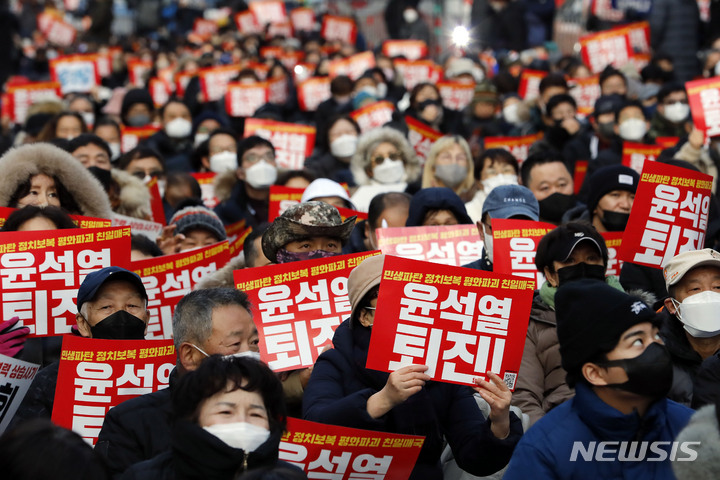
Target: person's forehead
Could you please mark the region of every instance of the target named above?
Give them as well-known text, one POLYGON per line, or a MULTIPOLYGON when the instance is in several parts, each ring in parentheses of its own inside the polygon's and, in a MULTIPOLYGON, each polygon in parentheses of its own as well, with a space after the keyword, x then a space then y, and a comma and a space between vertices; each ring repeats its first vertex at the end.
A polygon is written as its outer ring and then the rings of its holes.
POLYGON ((97 291, 95 296, 92 300, 114 296, 120 293, 130 293, 142 298, 142 294, 136 286, 128 280, 120 279, 110 279, 105 281, 97 291))
POLYGON ((630 196, 635 195, 635 192, 631 192, 626 190, 613 190, 604 194, 601 198, 601 199, 615 195, 630 196))
POLYGON ((701 265, 703 266, 696 267, 688 271, 682 278, 679 284, 683 286, 697 282, 701 282, 704 280, 720 280, 720 267, 709 265, 701 265))
POLYGON ((632 117, 644 118, 644 114, 641 108, 635 105, 631 105, 624 108, 620 111, 619 117, 623 118, 632 117))
POLYGON ((243 155, 243 157, 244 157, 250 154, 258 155, 262 155, 269 152, 273 152, 269 146, 262 144, 264 145, 258 145, 251 148, 246 151, 243 155))
POLYGON ((223 133, 219 133, 214 135, 210 138, 210 144, 236 144, 235 139, 231 135, 223 133))
POLYGON ((550 180, 561 177, 569 176, 569 173, 564 163, 560 161, 555 161, 553 162, 545 163, 534 166, 530 172, 530 174, 532 181, 537 181, 550 180))

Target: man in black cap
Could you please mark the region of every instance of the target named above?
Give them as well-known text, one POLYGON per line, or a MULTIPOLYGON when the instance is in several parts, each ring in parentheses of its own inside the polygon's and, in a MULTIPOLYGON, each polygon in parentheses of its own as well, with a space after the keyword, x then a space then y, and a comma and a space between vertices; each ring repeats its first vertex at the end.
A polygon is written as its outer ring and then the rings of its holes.
POLYGON ((675 449, 672 442, 691 417, 692 409, 665 399, 672 383, 672 361, 659 336, 654 312, 642 301, 595 279, 583 279, 561 285, 555 299, 562 366, 567 372, 567 383, 575 388, 575 397, 552 410, 525 434, 516 448, 504 479, 527 478, 528 472, 533 472, 533 478, 631 478, 673 479, 670 457, 688 457, 692 452, 675 449))
MULTIPOLYGON (((148 296, 139 276, 133 272, 116 266, 112 266, 90 273, 85 279, 78 290, 77 301, 78 312, 76 316, 77 331, 82 337, 105 339, 144 339, 145 334, 150 315, 147 309, 148 296)), ((16 414, 13 423, 24 419, 41 418, 51 419, 59 366, 58 360, 38 372, 16 414)))

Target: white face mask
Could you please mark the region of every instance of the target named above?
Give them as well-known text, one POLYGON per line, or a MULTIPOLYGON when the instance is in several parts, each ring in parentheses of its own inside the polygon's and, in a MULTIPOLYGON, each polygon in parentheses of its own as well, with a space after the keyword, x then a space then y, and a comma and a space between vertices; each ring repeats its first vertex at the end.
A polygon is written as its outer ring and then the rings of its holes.
POLYGON ((235 358, 248 357, 258 361, 261 361, 261 357, 259 352, 256 352, 248 350, 248 351, 239 352, 234 354, 228 355, 226 355, 222 358, 228 359, 235 358))
POLYGON ((402 160, 392 160, 389 158, 385 158, 383 162, 373 168, 373 178, 380 183, 387 184, 400 183, 403 179, 405 175, 405 167, 402 160))
POLYGON ((184 138, 190 135, 192 128, 192 123, 184 118, 178 117, 169 122, 165 126, 165 131, 168 136, 172 138, 184 138))
POLYGON ((682 303, 678 303, 675 299, 671 299, 677 310, 676 315, 678 319, 682 322, 686 331, 692 336, 698 338, 702 338, 711 337, 720 334, 720 293, 712 291, 703 291, 703 292, 687 297, 682 303))
POLYGON ((493 263, 493 236, 490 234, 489 236, 485 231, 485 227, 483 227, 483 240, 485 249, 487 256, 491 263, 492 261, 493 263))
POLYGON ((208 139, 210 135, 209 133, 197 133, 194 138, 194 147, 198 146, 208 139))
POLYGON ((277 168, 264 160, 261 160, 256 163, 247 169, 246 169, 245 173, 247 183, 252 187, 256 189, 266 189, 273 185, 277 178, 277 168))
POLYGON ((121 147, 120 143, 109 143, 108 145, 111 151, 111 160, 113 160, 117 159, 121 156, 122 152, 121 151, 121 147))
POLYGON ((211 156, 209 160, 209 167, 212 172, 220 174, 230 170, 236 170, 238 166, 237 161, 237 153, 228 151, 223 151, 211 156))
POLYGON ((268 440, 270 433, 268 429, 244 422, 233 422, 235 423, 219 424, 203 427, 207 431, 221 440, 232 448, 240 449, 247 453, 253 452, 261 445, 268 440))
POLYGON ((675 123, 679 123, 685 120, 688 116, 690 112, 690 108, 689 105, 681 102, 677 102, 672 104, 664 106, 664 114, 665 118, 671 122, 675 123))
POLYGON ((406 23, 413 23, 418 20, 419 16, 418 11, 412 8, 408 8, 403 11, 403 19, 404 19, 406 23))
POLYGON ((624 121, 619 125, 619 134, 622 139, 629 141, 641 141, 647 131, 646 121, 636 118, 632 118, 624 121))
POLYGON ((87 127, 91 129, 94 124, 95 116, 93 112, 80 112, 80 114, 84 121, 87 127))
POLYGON ((378 97, 376 98, 382 99, 386 97, 388 89, 387 84, 383 83, 379 83, 377 86, 377 93, 378 97))
POLYGON ((355 154, 357 147, 358 137, 353 135, 345 134, 333 140, 330 144, 330 153, 334 156, 340 158, 345 158, 350 157, 355 154))
POLYGON ((483 190, 487 195, 495 188, 499 186, 506 185, 517 185, 518 183, 517 176, 509 174, 499 174, 481 181, 483 186, 483 190))
POLYGON ((513 125, 517 125, 521 123, 519 116, 518 110, 519 106, 519 102, 518 102, 505 106, 502 111, 502 115, 505 121, 513 125))

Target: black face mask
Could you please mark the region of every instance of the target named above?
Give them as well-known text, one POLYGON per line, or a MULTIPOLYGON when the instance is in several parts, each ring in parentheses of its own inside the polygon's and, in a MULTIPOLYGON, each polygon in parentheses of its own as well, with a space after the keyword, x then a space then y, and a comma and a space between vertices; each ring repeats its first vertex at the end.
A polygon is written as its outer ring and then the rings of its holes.
POLYGON ((606 268, 602 265, 595 265, 582 262, 574 265, 563 267, 557 270, 559 285, 564 285, 565 283, 585 278, 594 279, 605 281, 606 268))
POLYGON ((629 218, 630 214, 626 213, 609 211, 603 211, 601 222, 607 231, 622 231, 626 228, 629 218))
POLYGON ((94 326, 89 327, 93 338, 122 340, 143 339, 146 326, 145 322, 124 310, 120 310, 107 317, 94 326))
POLYGON ((561 126, 556 125, 547 129, 545 133, 545 137, 549 143, 557 147, 563 146, 571 137, 570 133, 561 126))
POLYGON ((440 107, 442 106, 442 102, 440 100, 428 99, 419 103, 418 106, 417 110, 418 112, 422 112, 426 108, 432 105, 434 105, 440 107))
POLYGON ((673 368, 672 359, 666 348, 658 343, 653 343, 647 347, 643 353, 637 357, 628 359, 610 360, 603 362, 600 366, 607 367, 618 366, 624 368, 629 380, 620 384, 610 384, 609 386, 654 399, 659 399, 667 395, 672 385, 673 375, 673 368))
POLYGON ((567 195, 556 192, 542 200, 538 202, 540 211, 540 218, 550 222, 557 223, 561 221, 563 215, 571 208, 575 205, 576 201, 575 195, 567 195))

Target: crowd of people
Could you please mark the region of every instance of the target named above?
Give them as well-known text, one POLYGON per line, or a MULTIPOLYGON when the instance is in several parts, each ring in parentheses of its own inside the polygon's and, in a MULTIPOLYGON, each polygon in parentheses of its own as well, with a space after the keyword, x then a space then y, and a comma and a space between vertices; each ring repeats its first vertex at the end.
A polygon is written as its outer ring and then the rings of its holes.
MULTIPOLYGON (((716 478, 720 403, 720 207, 715 196, 720 162, 720 136, 708 137, 693 124, 684 81, 720 75, 720 20, 715 1, 703 15, 694 0, 640 2, 611 16, 594 7, 584 28, 595 31, 647 19, 652 53, 646 65, 609 65, 598 73, 599 95, 589 113, 580 111, 573 81, 594 75, 579 55, 562 55, 552 41, 555 2, 524 0, 473 1, 470 44, 451 48, 435 59, 445 80, 472 86, 472 97, 461 111, 448 106, 432 78, 408 86, 400 67, 405 58, 383 54, 380 41, 358 32, 355 42, 325 39, 319 28, 324 12, 317 12, 317 27, 291 36, 239 31, 232 17, 249 9, 243 1, 125 2, 123 14, 112 0, 88 0, 63 18, 79 31, 70 46, 54 45, 39 28, 38 14, 63 15, 54 2, 0 2, 0 82, 5 89, 50 80, 50 58, 72 53, 110 52, 110 70, 92 90, 33 100, 21 120, 4 103, 0 126, 0 207, 12 207, 2 232, 77 228, 71 214, 108 220, 117 215, 156 222, 151 185, 158 185, 165 225, 156 241, 133 233, 131 261, 190 251, 229 239, 226 227, 240 221, 252 228, 241 253, 207 276, 177 304, 171 324, 177 360, 167 388, 123 402, 108 411, 93 451, 73 433, 50 424, 57 383, 61 337, 31 338, 17 317, 0 319, 0 353, 42 365, 7 432, 0 439, 0 470, 15 478, 172 479, 307 478, 297 467, 277 459, 287 416, 346 427, 422 436, 426 439, 410 478, 606 478, 716 478), (233 271, 377 250, 379 228, 474 224, 483 252, 465 268, 494 272, 493 220, 543 221, 555 226, 538 244, 534 265, 546 280, 534 294, 517 386, 512 393, 494 372, 471 387, 433 381, 422 364, 385 373, 365 368, 385 255, 371 256, 353 270, 347 282, 351 314, 335 331, 332 347, 320 355, 314 367, 276 374, 260 360, 258 327, 248 295, 234 288, 233 271), (624 142, 653 144, 671 138, 655 161, 713 176, 705 244, 670 258, 660 270, 625 262, 619 277, 606 274, 610 255, 601 233, 626 231, 641 175, 622 162, 624 142), (247 117, 233 116, 224 98, 207 102, 198 76, 205 68, 240 65, 234 82, 280 81, 287 94, 281 105, 269 102, 247 117), (301 170, 283 169, 280 147, 262 136, 244 133, 248 117, 313 126, 318 134, 301 170), (309 77, 331 77, 329 95, 312 111, 301 108, 296 87, 309 70, 309 77), (613 441, 623 458, 630 443, 659 457, 645 461, 597 461, 587 445, 613 441), (392 105, 392 119, 374 128, 363 128, 352 113, 382 100, 392 105), (158 105, 149 81, 168 71, 188 79, 183 88, 158 105), (302 200, 270 219, 270 187, 302 189, 302 200), (537 135, 525 156, 485 145, 491 138, 537 135), (368 50, 373 64, 360 74, 334 74, 332 64, 368 50), (411 140, 410 124, 419 124, 439 137, 422 153, 411 140), (209 209, 194 173, 211 173, 217 204, 209 209), (675 462, 677 440, 701 443, 693 462, 675 462), (524 70, 544 72, 535 98, 520 90, 524 70), (211 36, 197 35, 193 26, 204 14, 217 24, 211 36), (131 148, 124 144, 124 133, 145 128, 150 133, 131 148), (149 65, 140 79, 131 78, 129 63, 140 59, 149 65), (298 69, 279 61, 277 51, 298 57, 298 69), (367 220, 341 217, 338 208, 367 214, 367 220)), ((149 319, 148 294, 139 275, 114 265, 87 275, 77 293, 77 316, 72 335, 100 339, 144 339, 149 319)), ((389 38, 434 41, 417 0, 389 0, 385 15, 389 38)), ((316 7, 322 2, 284 2, 288 13, 304 4, 316 7)))

